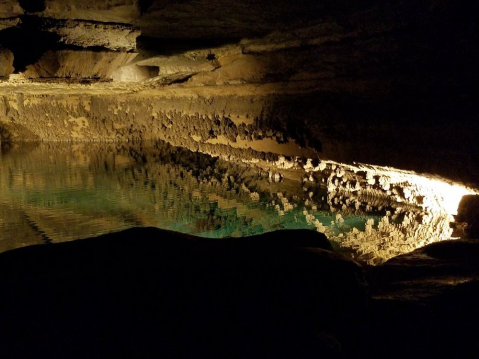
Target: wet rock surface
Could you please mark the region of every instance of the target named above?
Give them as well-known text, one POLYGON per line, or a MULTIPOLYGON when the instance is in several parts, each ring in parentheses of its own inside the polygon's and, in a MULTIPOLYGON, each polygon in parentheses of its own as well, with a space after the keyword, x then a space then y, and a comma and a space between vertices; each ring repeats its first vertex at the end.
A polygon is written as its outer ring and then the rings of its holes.
MULTIPOLYGON (((478 178, 476 153, 479 149, 473 135, 476 125, 462 125, 458 122, 436 127, 434 131, 427 129, 434 123, 405 125, 398 121, 376 126, 371 120, 353 122, 353 113, 349 111, 348 101, 340 101, 335 110, 334 99, 320 91, 311 92, 311 82, 298 82, 267 84, 249 84, 191 87, 184 84, 165 86, 146 83, 134 86, 130 83, 95 84, 68 86, 64 84, 29 84, 20 82, 4 83, 0 88, 0 92, 5 100, 0 104, 5 114, 1 121, 11 127, 28 126, 36 138, 45 140, 112 141, 163 139, 174 145, 211 154, 224 153, 236 153, 244 159, 251 159, 251 149, 266 157, 270 153, 309 158, 331 159, 351 164, 355 161, 372 164, 393 165, 398 168, 433 174, 475 186, 478 178), (340 114, 338 108, 347 109, 340 114)), ((82 62, 76 61, 60 69, 65 73, 87 71, 91 75, 107 73, 111 67, 109 61, 123 53, 110 52, 105 54, 85 52, 86 60, 82 62), (95 59, 108 63, 108 67, 85 66, 95 59)), ((12 140, 21 140, 13 132, 12 140)), ((332 97, 338 98, 344 95, 339 92, 332 97)), ((52 69, 59 69, 58 61, 52 69)))

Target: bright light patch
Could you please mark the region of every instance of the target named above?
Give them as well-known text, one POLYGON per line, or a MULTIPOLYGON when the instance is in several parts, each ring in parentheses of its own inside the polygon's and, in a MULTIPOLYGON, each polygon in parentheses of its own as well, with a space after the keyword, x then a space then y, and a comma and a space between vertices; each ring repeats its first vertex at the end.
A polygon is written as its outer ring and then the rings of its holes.
POLYGON ((355 257, 370 264, 379 264, 392 257, 415 250, 428 244, 450 239, 453 232, 451 225, 458 210, 459 204, 464 195, 476 194, 477 191, 432 175, 422 174, 386 167, 362 164, 349 165, 330 161, 323 161, 325 169, 308 167, 311 172, 327 170, 328 203, 333 211, 339 211, 344 215, 365 215, 365 231, 353 229, 337 234, 328 227, 325 232, 329 239, 352 251, 355 257), (379 220, 373 218, 372 213, 382 216, 379 220))
POLYGON ((470 194, 474 194, 474 191, 468 189, 462 186, 454 184, 450 184, 440 181, 436 180, 432 180, 432 184, 435 192, 437 193, 439 198, 439 202, 447 213, 453 215, 457 215, 458 206, 463 196, 470 194))

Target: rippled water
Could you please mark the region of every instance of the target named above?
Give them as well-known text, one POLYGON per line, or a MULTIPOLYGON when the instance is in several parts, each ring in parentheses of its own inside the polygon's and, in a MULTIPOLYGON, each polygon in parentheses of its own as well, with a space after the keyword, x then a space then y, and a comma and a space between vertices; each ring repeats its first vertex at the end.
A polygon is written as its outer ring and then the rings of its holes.
MULTIPOLYGON (((286 228, 314 228, 323 225, 336 234, 356 228, 364 230, 366 219, 365 215, 343 216, 331 212, 327 203, 327 191, 325 181, 318 181, 307 188, 299 181, 272 178, 267 172, 251 165, 236 164, 158 142, 138 145, 110 144, 29 143, 2 149, 0 160, 0 251, 33 244, 64 241, 93 236, 137 226, 153 226, 208 237, 246 236, 286 228)), ((379 219, 377 214, 369 213, 367 217, 379 219)))

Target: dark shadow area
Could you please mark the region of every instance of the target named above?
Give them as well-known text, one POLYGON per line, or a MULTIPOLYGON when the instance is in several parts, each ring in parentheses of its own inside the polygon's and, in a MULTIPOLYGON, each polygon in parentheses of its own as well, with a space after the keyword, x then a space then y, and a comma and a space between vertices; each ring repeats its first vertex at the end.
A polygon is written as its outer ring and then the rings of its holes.
POLYGON ((156 56, 171 56, 184 53, 188 51, 210 49, 231 44, 236 44, 242 39, 238 38, 210 39, 197 39, 193 40, 185 39, 165 39, 141 36, 137 38, 137 50, 140 54, 139 56, 146 58, 156 56))
POLYGON ((286 0, 255 0, 230 2, 223 0, 213 2, 184 0, 180 1, 166 0, 147 0, 138 4, 143 15, 140 20, 145 34, 175 38, 179 37, 200 39, 207 37, 226 38, 234 36, 244 38, 266 35, 281 28, 286 30, 291 27, 305 27, 333 16, 340 22, 350 14, 366 10, 375 5, 377 1, 373 0, 363 1, 354 3, 349 1, 329 1, 301 0, 293 2, 286 0), (190 28, 184 25, 190 20, 194 25, 190 28), (152 19, 156 20, 159 26, 153 26, 152 19))
POLYGON ((432 244, 410 253, 393 258, 381 266, 368 268, 368 273, 373 295, 368 317, 360 344, 356 349, 358 352, 368 351, 368 357, 377 358, 385 357, 392 358, 417 358, 432 357, 477 358, 479 354, 476 328, 479 315, 477 304, 479 297, 479 269, 477 259, 479 252, 479 242, 475 240, 456 240, 432 244), (368 343, 367 338, 374 338, 374 344, 368 343))
POLYGON ((148 10, 155 1, 156 0, 139 0, 138 3, 138 7, 141 15, 142 14, 143 14, 148 11, 148 10))
POLYGON ((23 9, 28 12, 31 13, 44 11, 46 9, 45 0, 18 0, 18 2, 23 9))
POLYGON ((52 358, 278 358, 289 359, 330 358, 420 358, 429 357, 476 358, 479 353, 476 325, 479 318, 477 303, 479 296, 479 268, 476 260, 479 242, 462 240, 436 243, 395 258, 380 266, 364 268, 332 251, 326 237, 313 231, 278 231, 258 236, 232 239, 205 239, 152 228, 137 228, 94 238, 59 244, 30 246, 0 254, 0 355, 5 358, 47 357, 52 358))
POLYGON ((339 358, 342 351, 340 342, 348 341, 363 313, 367 302, 367 291, 360 266, 331 251, 331 246, 324 235, 311 231, 283 231, 242 239, 208 240, 150 228, 129 230, 92 239, 45 246, 34 246, 0 254, 0 287, 4 294, 0 298, 0 355, 5 358, 47 357, 52 358, 162 358, 316 358, 319 352, 323 358, 339 358))
POLYGON ((14 55, 14 61, 13 65, 16 73, 24 71, 28 65, 35 63, 46 51, 56 49, 58 43, 59 37, 57 34, 39 31, 39 24, 41 20, 37 18, 28 16, 22 16, 22 24, 18 27, 13 27, 0 31, 0 44, 12 51, 14 55))
POLYGON ((476 138, 479 131, 479 108, 472 98, 474 84, 465 84, 462 89, 452 92, 445 80, 428 84, 429 91, 418 90, 412 86, 388 84, 394 89, 393 93, 362 93, 331 91, 320 91, 299 97, 277 96, 266 114, 257 120, 259 128, 271 128, 294 140, 302 146, 310 146, 317 149, 319 157, 350 164, 354 162, 387 166, 424 173, 434 174, 471 185, 477 185, 479 176, 479 143, 476 138))

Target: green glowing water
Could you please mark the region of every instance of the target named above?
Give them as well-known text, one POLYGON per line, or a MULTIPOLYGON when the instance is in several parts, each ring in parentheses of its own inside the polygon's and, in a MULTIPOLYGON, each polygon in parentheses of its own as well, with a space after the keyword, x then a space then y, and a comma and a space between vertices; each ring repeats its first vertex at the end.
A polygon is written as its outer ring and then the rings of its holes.
MULTIPOLYGON (((38 243, 65 241, 93 236, 137 226, 152 226, 207 237, 247 236, 280 229, 309 228, 315 230, 319 222, 335 233, 349 232, 353 227, 364 230, 365 216, 346 216, 338 220, 337 213, 332 213, 328 207, 326 184, 319 182, 306 185, 300 181, 286 180, 274 183, 263 170, 243 164, 235 164, 205 155, 173 147, 163 143, 155 143, 136 145, 114 144, 82 144, 45 143, 41 144, 24 144, 2 149, 0 160, 0 251, 38 243)), ((373 213, 367 217, 380 218, 373 213)))

